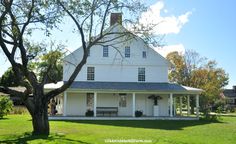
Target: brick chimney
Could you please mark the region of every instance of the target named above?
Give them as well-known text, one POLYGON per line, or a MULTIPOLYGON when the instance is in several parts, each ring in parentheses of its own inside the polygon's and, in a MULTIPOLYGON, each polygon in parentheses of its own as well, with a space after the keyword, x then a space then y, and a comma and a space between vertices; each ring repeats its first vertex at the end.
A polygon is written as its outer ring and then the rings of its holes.
POLYGON ((122 14, 120 13, 111 13, 110 18, 110 26, 114 25, 114 24, 118 23, 122 25, 122 14))

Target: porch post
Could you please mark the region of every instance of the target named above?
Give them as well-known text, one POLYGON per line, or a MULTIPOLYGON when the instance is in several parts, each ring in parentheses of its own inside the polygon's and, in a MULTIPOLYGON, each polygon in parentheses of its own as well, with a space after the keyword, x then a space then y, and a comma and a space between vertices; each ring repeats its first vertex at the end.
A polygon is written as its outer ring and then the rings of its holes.
POLYGON ((197 93, 196 98, 196 115, 198 119, 199 117, 199 95, 197 93))
POLYGON ((67 110, 66 111, 67 103, 67 91, 64 91, 64 95, 63 106, 63 116, 67 116, 66 112, 67 110))
POLYGON ((182 117, 182 96, 180 96, 180 114, 182 117))
POLYGON ((172 115, 176 116, 176 97, 173 98, 173 102, 174 108, 173 109, 175 110, 173 112, 175 113, 172 115))
POLYGON ((187 99, 187 114, 189 117, 190 113, 190 96, 188 94, 187 99))
POLYGON ((135 117, 135 108, 136 110, 135 106, 136 102, 135 104, 136 98, 134 97, 136 97, 135 93, 132 93, 132 116, 135 117))
POLYGON ((97 101, 97 92, 94 92, 94 103, 93 107, 94 105, 93 109, 94 113, 94 117, 96 117, 96 113, 97 101))
POLYGON ((170 93, 170 117, 173 117, 173 93, 170 93))

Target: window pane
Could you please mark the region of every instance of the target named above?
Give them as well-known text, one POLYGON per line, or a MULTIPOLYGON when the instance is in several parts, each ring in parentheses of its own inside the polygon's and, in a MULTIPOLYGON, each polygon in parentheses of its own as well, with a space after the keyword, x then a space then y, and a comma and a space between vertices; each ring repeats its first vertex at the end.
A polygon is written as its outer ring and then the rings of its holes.
POLYGON ((94 80, 94 78, 95 68, 93 67, 87 67, 87 80, 94 80))
POLYGON ((145 57, 146 59, 146 51, 143 51, 142 55, 144 59, 145 57))
POLYGON ((125 47, 125 55, 126 59, 128 57, 130 57, 130 47, 125 47))
POLYGON ((108 46, 103 46, 103 57, 108 57, 108 46))
POLYGON ((120 94, 120 96, 119 107, 126 107, 127 103, 126 96, 126 94, 120 94))
POLYGON ((138 68, 138 81, 145 81, 145 68, 138 68))
POLYGON ((93 93, 87 93, 87 106, 90 110, 91 109, 93 108, 93 104, 94 98, 93 93))

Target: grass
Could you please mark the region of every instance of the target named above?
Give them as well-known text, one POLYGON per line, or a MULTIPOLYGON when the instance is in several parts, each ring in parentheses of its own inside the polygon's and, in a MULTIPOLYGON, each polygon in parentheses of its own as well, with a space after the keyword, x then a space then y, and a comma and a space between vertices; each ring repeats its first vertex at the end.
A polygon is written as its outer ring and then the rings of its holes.
POLYGON ((9 144, 14 143, 57 143, 61 144, 66 143, 75 143, 90 144, 103 143, 107 140, 149 140, 145 143, 150 143, 171 144, 235 144, 236 140, 236 117, 222 117, 222 120, 213 122, 204 120, 194 121, 163 121, 159 120, 133 121, 50 121, 51 131, 51 135, 48 137, 39 136, 37 137, 30 135, 31 130, 32 132, 31 119, 29 115, 10 115, 5 118, 0 120, 0 143, 5 143, 9 144))

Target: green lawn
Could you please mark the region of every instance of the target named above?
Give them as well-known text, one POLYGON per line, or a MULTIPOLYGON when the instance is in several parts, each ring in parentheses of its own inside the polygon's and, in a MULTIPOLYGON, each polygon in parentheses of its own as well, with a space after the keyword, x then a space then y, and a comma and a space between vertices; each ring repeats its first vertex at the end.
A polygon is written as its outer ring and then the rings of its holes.
POLYGON ((57 143, 61 144, 66 143, 80 143, 87 144, 104 143, 109 140, 126 140, 131 141, 147 140, 146 143, 150 143, 151 140, 152 143, 171 144, 236 144, 236 117, 224 117, 218 122, 212 122, 203 120, 195 121, 163 121, 159 120, 153 121, 152 120, 148 121, 50 121, 51 129, 51 134, 48 138, 44 137, 35 137, 30 135, 31 130, 32 132, 31 119, 29 115, 10 115, 3 119, 0 120, 0 143, 57 143))

